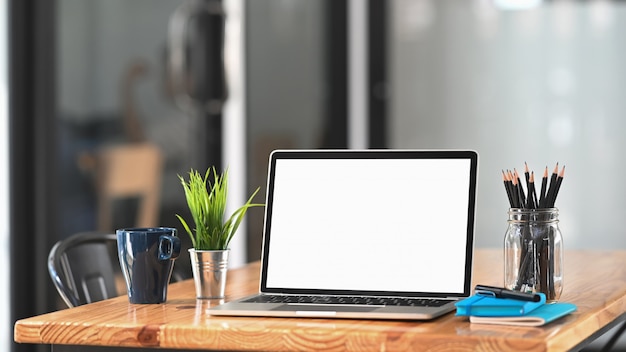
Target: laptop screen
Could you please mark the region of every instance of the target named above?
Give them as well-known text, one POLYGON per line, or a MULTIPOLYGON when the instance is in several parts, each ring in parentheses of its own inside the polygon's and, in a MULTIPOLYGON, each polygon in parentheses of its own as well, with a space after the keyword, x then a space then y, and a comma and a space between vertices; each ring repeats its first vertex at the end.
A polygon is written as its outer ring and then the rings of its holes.
POLYGON ((431 151, 346 150, 342 151, 274 151, 271 156, 267 197, 261 290, 265 292, 404 295, 411 296, 467 295, 470 289, 471 259, 472 254, 477 163, 477 154, 472 151, 431 151))

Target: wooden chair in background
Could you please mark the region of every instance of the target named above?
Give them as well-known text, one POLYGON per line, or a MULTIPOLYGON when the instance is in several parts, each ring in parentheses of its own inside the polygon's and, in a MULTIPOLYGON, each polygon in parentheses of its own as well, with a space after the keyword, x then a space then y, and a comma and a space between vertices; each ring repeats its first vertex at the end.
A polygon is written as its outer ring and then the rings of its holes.
POLYGON ((136 221, 132 226, 139 227, 151 227, 158 226, 160 205, 161 181, 163 170, 163 156, 161 151, 156 145, 146 142, 138 142, 104 147, 95 153, 95 176, 97 199, 97 231, 114 231, 113 214, 114 202, 118 199, 137 197, 138 201, 136 221))

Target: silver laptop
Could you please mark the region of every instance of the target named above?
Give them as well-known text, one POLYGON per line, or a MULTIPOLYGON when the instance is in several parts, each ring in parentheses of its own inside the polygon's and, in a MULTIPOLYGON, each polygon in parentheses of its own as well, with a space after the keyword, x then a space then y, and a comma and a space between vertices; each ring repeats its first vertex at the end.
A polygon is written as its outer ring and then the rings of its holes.
POLYGON ((269 161, 260 286, 259 294, 209 308, 209 314, 218 315, 422 320, 435 318, 455 309, 454 302, 470 295, 471 283, 478 154, 469 150, 278 150, 271 153, 269 161))

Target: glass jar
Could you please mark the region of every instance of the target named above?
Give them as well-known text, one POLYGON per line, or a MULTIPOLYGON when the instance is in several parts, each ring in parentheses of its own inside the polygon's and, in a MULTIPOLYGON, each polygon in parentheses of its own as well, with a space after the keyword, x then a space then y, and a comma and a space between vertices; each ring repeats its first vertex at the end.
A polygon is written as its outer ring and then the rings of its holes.
POLYGON ((508 214, 508 226, 504 241, 504 284, 506 288, 517 291, 534 293, 541 292, 545 294, 548 302, 558 301, 562 291, 563 269, 563 248, 562 235, 558 226, 558 208, 530 209, 510 208, 508 214))

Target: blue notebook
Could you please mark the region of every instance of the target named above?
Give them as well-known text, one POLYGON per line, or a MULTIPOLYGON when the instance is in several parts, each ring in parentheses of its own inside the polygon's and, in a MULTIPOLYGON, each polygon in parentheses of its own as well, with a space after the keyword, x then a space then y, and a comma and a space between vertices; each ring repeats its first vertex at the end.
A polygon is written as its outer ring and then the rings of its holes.
POLYGON ((455 304, 457 309, 456 315, 461 316, 478 316, 487 317, 510 316, 521 316, 529 313, 545 304, 546 299, 544 293, 538 293, 542 299, 539 302, 525 301, 507 298, 498 298, 491 296, 480 294, 476 294, 458 302, 455 304))
POLYGON ((521 316, 497 317, 486 317, 470 316, 470 323, 493 324, 505 325, 528 326, 541 326, 560 318, 573 312, 577 309, 576 305, 569 303, 561 302, 563 303, 557 303, 545 304, 525 315, 521 316))

